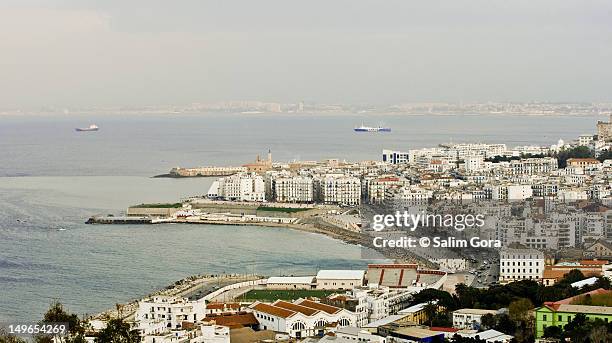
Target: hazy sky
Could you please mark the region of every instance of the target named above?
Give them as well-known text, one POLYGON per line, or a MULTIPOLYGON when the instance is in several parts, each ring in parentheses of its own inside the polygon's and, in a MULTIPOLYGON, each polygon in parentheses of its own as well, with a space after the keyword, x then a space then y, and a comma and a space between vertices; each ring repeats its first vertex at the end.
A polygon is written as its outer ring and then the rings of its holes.
POLYGON ((426 101, 612 101, 612 1, 518 0, 450 0, 446 1, 374 0, 252 0, 182 1, 78 0, 52 1, 0 0, 0 107, 54 105, 58 106, 165 104, 235 100, 256 100, 290 102, 392 103, 426 101))

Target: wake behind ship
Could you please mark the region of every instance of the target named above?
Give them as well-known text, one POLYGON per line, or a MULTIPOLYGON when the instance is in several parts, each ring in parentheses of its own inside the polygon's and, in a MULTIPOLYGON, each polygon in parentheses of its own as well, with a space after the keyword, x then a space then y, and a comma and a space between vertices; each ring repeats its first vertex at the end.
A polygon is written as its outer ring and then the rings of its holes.
POLYGON ((75 128, 76 131, 79 132, 98 131, 99 129, 99 127, 97 125, 93 124, 88 127, 84 128, 75 128))
POLYGON ((362 123, 360 127, 355 127, 354 130, 356 132, 391 132, 391 128, 387 127, 384 127, 380 125, 376 127, 364 126, 362 123))

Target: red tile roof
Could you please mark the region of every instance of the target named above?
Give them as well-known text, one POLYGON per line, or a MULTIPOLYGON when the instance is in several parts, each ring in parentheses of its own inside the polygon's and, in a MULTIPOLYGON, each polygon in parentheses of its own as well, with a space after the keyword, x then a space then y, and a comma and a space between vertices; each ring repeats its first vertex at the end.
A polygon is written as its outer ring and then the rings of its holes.
POLYGON ((299 305, 322 311, 327 313, 330 314, 335 314, 342 310, 341 309, 333 306, 320 303, 308 300, 303 300, 298 303, 299 305))
POLYGON ((252 307, 254 309, 260 312, 263 312, 277 317, 286 318, 293 316, 296 312, 279 307, 274 306, 267 304, 262 303, 258 303, 258 304, 252 307))
POLYGON ((253 313, 240 313, 242 314, 222 315, 214 315, 205 317, 203 321, 209 322, 210 321, 214 321, 217 325, 233 327, 248 326, 256 325, 259 323, 253 313))
POLYGON ((272 304, 272 305, 296 312, 302 313, 303 314, 307 316, 311 316, 319 312, 320 311, 312 308, 299 305, 280 300, 279 300, 272 304))
POLYGON ((581 262, 580 260, 581 265, 604 265, 608 264, 608 261, 606 260, 582 260, 581 262))

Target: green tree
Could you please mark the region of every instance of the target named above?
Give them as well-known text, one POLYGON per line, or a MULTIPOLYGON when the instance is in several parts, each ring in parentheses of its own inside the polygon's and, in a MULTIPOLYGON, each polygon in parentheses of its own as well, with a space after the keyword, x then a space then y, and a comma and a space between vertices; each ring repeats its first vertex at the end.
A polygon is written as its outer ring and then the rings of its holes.
POLYGON ((525 321, 529 315, 529 311, 534 308, 533 304, 530 300, 526 298, 522 298, 512 302, 509 306, 509 315, 512 320, 519 322, 525 321))
POLYGON ((600 152, 597 158, 600 162, 602 162, 608 159, 612 159, 612 150, 607 150, 600 152))
POLYGON ((574 269, 565 275, 561 281, 562 284, 569 284, 577 282, 585 279, 584 275, 581 271, 577 269, 574 269))
MULTIPOLYGON (((44 315, 42 322, 49 323, 67 323, 69 328, 68 335, 61 337, 57 337, 55 342, 70 343, 86 343, 84 323, 80 320, 76 314, 71 314, 66 311, 61 303, 55 300, 50 306, 50 307, 44 315)), ((53 342, 53 337, 47 335, 35 336, 35 341, 38 343, 49 343, 53 342)))
POLYGON ((438 306, 435 302, 431 301, 424 305, 423 309, 427 318, 428 318, 429 322, 429 326, 432 326, 432 324, 437 314, 438 310, 438 306))
POLYGON ((410 301, 410 305, 414 305, 420 303, 430 302, 435 300, 439 306, 451 311, 459 308, 457 304, 457 298, 452 296, 449 292, 436 289, 425 289, 413 295, 410 301))
POLYGON ((544 329, 544 332, 543 336, 547 338, 551 338, 562 339, 563 337, 563 330, 558 326, 549 326, 544 329))
POLYGON ((483 315, 481 318, 481 324, 484 329, 491 329, 495 327, 497 322, 495 315, 490 313, 483 315))
POLYGON ((533 303, 529 299, 525 298, 521 298, 512 302, 509 306, 509 316, 516 324, 516 330, 514 335, 519 342, 524 342, 531 341, 533 334, 534 319, 530 316, 530 312, 534 307, 533 303))
POLYGON ((106 327, 98 333, 98 335, 95 340, 95 342, 100 343, 136 343, 140 342, 140 336, 137 330, 132 330, 132 329, 129 323, 127 323, 121 319, 112 319, 108 321, 108 322, 106 327))
POLYGON ((589 338, 592 343, 601 343, 612 342, 612 334, 609 330, 605 325, 595 325, 591 330, 589 334, 589 338))
POLYGON ((564 336, 570 338, 572 342, 580 343, 582 342, 586 342, 590 329, 589 325, 587 325, 587 319, 585 315, 579 312, 569 323, 565 325, 564 329, 565 333, 564 336))
POLYGON ((2 328, 0 328, 0 343, 26 343, 26 341, 14 335, 7 332, 2 328))
POLYGON ((593 152, 588 147, 584 146, 578 146, 573 148, 567 149, 561 151, 557 154, 558 164, 559 168, 565 168, 567 165, 567 160, 570 158, 593 158, 594 156, 593 152))
POLYGON ((516 330, 516 326, 515 322, 511 320, 509 316, 506 314, 499 314, 495 316, 496 322, 494 329, 501 332, 506 333, 504 334, 514 335, 516 330))

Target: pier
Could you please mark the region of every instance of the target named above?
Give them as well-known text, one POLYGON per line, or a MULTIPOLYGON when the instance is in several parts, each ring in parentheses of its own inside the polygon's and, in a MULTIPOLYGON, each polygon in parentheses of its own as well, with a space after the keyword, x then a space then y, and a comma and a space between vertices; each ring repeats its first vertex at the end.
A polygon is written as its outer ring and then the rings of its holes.
POLYGON ((153 224, 153 219, 149 217, 142 217, 122 216, 118 217, 112 216, 92 216, 84 223, 89 224, 153 224))

